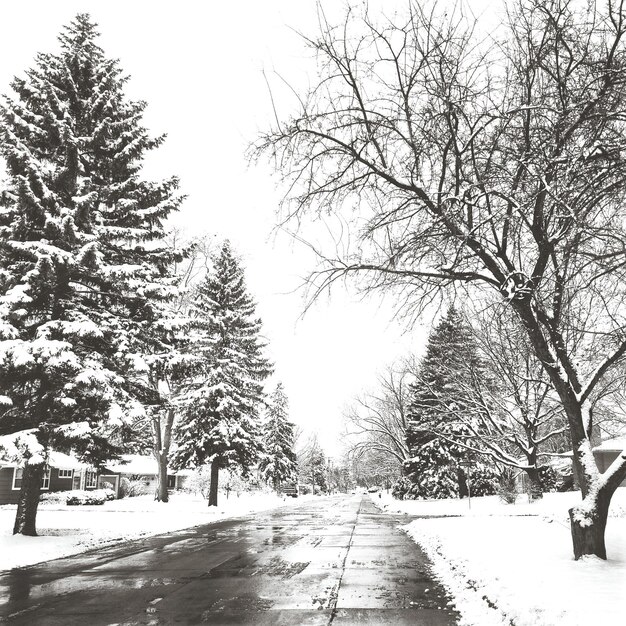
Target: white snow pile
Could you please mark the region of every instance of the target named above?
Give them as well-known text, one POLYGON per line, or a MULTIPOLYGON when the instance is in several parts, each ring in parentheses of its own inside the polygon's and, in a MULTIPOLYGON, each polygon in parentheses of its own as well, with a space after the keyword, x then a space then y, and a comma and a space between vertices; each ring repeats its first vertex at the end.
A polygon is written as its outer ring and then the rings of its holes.
POLYGON ((231 495, 228 499, 220 493, 219 507, 208 507, 206 500, 199 496, 182 493, 171 494, 169 503, 157 503, 151 495, 108 501, 101 505, 70 506, 57 502, 41 502, 37 514, 37 538, 11 534, 17 505, 0 505, 0 571, 29 565, 82 552, 105 545, 183 529, 227 518, 242 516, 247 514, 280 506, 293 506, 312 496, 289 498, 268 493, 257 492, 231 495))
POLYGON ((542 501, 530 504, 506 505, 496 497, 473 498, 469 510, 467 500, 395 501, 389 495, 373 501, 386 511, 421 516, 402 527, 425 551, 433 563, 433 572, 449 591, 456 609, 461 613, 461 626, 584 626, 595 623, 605 626, 623 626, 626 622, 626 488, 621 488, 614 494, 606 535, 608 561, 589 556, 578 562, 573 560, 567 510, 580 501, 580 493, 546 494, 542 501))

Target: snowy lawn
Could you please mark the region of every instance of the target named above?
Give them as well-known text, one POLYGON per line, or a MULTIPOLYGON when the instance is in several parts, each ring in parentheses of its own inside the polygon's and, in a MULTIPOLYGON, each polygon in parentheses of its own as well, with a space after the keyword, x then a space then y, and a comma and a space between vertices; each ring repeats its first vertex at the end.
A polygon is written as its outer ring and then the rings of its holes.
POLYGON ((220 506, 209 508, 203 497, 174 492, 169 503, 155 502, 152 495, 110 501, 98 506, 71 506, 41 503, 38 510, 37 521, 38 537, 12 536, 16 505, 0 505, 0 570, 29 565, 85 551, 89 549, 113 543, 182 529, 230 517, 235 517, 280 506, 296 505, 314 496, 290 498, 265 493, 232 495, 227 499, 220 493, 220 506))
POLYGON ((496 497, 475 498, 469 511, 467 500, 411 501, 399 502, 384 494, 381 500, 376 495, 372 500, 386 511, 431 517, 413 520, 404 528, 413 539, 421 545, 433 562, 435 574, 448 589, 462 617, 461 626, 582 626, 596 623, 603 626, 623 626, 626 622, 626 488, 619 488, 614 496, 606 534, 608 562, 593 557, 577 562, 573 561, 567 509, 581 499, 579 493, 547 494, 541 502, 506 505, 496 497))

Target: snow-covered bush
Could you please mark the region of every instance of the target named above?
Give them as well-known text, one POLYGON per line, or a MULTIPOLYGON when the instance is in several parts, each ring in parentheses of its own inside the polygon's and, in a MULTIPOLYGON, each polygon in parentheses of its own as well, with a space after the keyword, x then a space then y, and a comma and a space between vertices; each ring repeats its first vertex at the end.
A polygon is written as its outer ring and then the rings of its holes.
POLYGON ((53 504, 65 504, 68 492, 66 491, 58 491, 56 492, 47 492, 40 494, 39 499, 40 503, 53 504))
POLYGON ((108 489, 99 489, 90 491, 75 490, 64 492, 66 497, 66 504, 71 506, 82 505, 102 505, 106 501, 115 499, 115 496, 112 490, 108 489))
POLYGON ((149 490, 144 481, 140 480, 134 480, 123 477, 120 482, 120 498, 129 497, 134 497, 147 494, 149 490))
POLYGON ((475 466, 471 468, 471 472, 469 477, 471 493, 472 496, 482 496, 495 495, 499 491, 498 476, 496 469, 490 465, 478 462, 475 466))
POLYGON ((407 494, 413 485, 413 484, 407 477, 403 476, 396 481, 392 487, 392 495, 395 499, 404 500, 407 494))
POLYGON ((242 492, 246 492, 253 491, 258 485, 258 480, 256 485, 249 479, 244 479, 238 472, 232 471, 225 471, 219 491, 225 493, 228 498, 231 493, 235 493, 239 497, 242 492))
POLYGON ((538 468, 540 485, 543 493, 553 492, 557 491, 557 487, 559 482, 559 477, 556 470, 550 466, 543 466, 538 468))
POLYGON ((208 499, 210 484, 210 466, 206 465, 195 469, 193 471, 189 476, 185 483, 185 491, 196 494, 199 494, 206 499, 208 499))
POLYGON ((40 503, 53 504, 66 504, 70 505, 93 504, 101 504, 105 501, 115 500, 115 495, 112 489, 108 488, 102 489, 85 491, 83 490, 76 490, 49 492, 43 493, 39 496, 40 503))
POLYGON ((502 501, 508 504, 513 504, 517 501, 518 494, 516 486, 516 472, 511 468, 508 467, 503 469, 500 475, 499 480, 498 495, 502 501))

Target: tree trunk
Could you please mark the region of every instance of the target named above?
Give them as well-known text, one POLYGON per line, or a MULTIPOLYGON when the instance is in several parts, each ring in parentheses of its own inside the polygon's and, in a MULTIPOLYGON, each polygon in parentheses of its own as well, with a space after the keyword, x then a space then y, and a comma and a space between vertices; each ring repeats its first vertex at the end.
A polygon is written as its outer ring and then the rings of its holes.
POLYGON ((543 492, 539 475, 539 471, 537 467, 533 466, 534 467, 529 467, 526 471, 528 478, 528 485, 527 489, 529 501, 539 500, 543 498, 543 492))
POLYGON ((14 525, 13 534, 19 534, 31 536, 36 536, 36 517, 39 501, 41 484, 44 472, 44 464, 40 463, 35 465, 26 464, 23 471, 22 480, 18 502, 18 506, 14 525))
POLYGON ((211 464, 210 488, 209 495, 208 506, 217 506, 218 502, 218 487, 219 469, 219 465, 216 459, 214 459, 211 464))
POLYGON ((159 411, 152 417, 153 437, 153 454, 157 462, 158 468, 157 476, 158 480, 157 489, 155 495, 155 500, 163 502, 169 502, 169 497, 167 479, 167 471, 169 452, 173 423, 175 415, 173 408, 169 407, 166 415, 165 422, 162 429, 161 418, 159 411))
POLYGON ((168 488, 167 465, 167 454, 159 454, 157 459, 158 467, 158 472, 157 476, 158 478, 157 489, 155 495, 155 500, 162 502, 168 502, 169 498, 168 488))
POLYGON ((597 498, 595 503, 584 500, 582 504, 574 507, 569 510, 571 526, 571 530, 575 561, 586 555, 593 555, 606 560, 605 532, 611 495, 600 493, 597 498))
POLYGON ((469 492, 466 473, 461 469, 457 469, 457 481, 459 498, 461 499, 468 496, 469 492))

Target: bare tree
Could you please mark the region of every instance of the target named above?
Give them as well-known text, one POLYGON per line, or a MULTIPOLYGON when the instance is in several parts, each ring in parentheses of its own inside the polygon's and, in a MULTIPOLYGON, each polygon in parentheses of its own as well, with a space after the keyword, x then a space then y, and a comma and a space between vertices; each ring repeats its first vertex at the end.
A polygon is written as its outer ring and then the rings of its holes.
POLYGON ((407 416, 409 400, 409 385, 412 378, 411 361, 407 360, 396 366, 389 367, 378 378, 377 391, 364 394, 356 399, 354 403, 344 413, 348 451, 352 457, 357 457, 367 452, 372 452, 392 460, 400 467, 409 457, 409 450, 406 442, 407 416))
POLYGON ((349 460, 356 483, 367 488, 374 487, 382 487, 389 490, 392 486, 401 476, 401 468, 396 459, 379 450, 371 449, 364 449, 352 452, 349 456, 349 460))
POLYGON ((411 1, 407 19, 375 23, 368 13, 349 12, 345 23, 334 29, 321 14, 319 37, 305 40, 319 58, 319 77, 310 93, 301 96, 298 114, 277 124, 257 143, 257 154, 269 155, 287 180, 287 219, 345 212, 355 244, 344 257, 328 260, 319 273, 318 290, 353 272, 364 276, 363 288, 393 288, 402 307, 419 312, 446 287, 462 286, 475 297, 494 290, 513 310, 551 382, 567 421, 584 502, 569 510, 575 558, 591 553, 606 559, 604 535, 611 495, 626 476, 626 453, 600 476, 591 451, 593 416, 590 401, 595 389, 626 354, 626 239, 623 201, 626 188, 626 84, 624 35, 626 22, 623 2, 576 4, 567 0, 510 0, 508 21, 491 36, 479 36, 479 29, 452 14, 440 16, 411 1))
POLYGON ((320 442, 317 433, 312 433, 307 439, 302 446, 298 449, 296 453, 298 468, 299 481, 305 484, 310 483, 313 495, 317 486, 322 490, 326 490, 327 486, 326 461, 326 456, 320 442))

